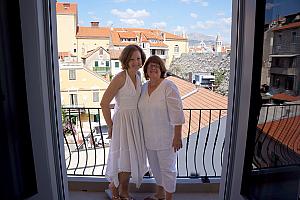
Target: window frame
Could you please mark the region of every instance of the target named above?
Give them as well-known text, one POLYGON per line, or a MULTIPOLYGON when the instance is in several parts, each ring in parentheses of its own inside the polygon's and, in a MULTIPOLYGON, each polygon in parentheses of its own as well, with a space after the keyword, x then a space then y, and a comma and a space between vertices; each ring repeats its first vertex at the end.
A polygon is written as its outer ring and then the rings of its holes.
POLYGON ((100 95, 99 91, 93 91, 92 98, 93 96, 93 102, 99 102, 100 100, 100 95))
POLYGON ((76 69, 70 69, 68 70, 69 74, 69 80, 76 80, 76 69))

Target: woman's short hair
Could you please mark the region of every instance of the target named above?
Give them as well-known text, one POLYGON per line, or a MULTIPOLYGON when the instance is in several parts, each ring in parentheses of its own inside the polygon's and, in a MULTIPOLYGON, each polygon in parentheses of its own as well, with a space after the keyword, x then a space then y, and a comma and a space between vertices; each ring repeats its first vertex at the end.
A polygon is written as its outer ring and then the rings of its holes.
POLYGON ((138 51, 140 51, 142 62, 142 66, 145 62, 146 58, 146 56, 141 47, 137 46, 139 45, 131 44, 133 45, 129 45, 125 47, 121 53, 120 57, 119 55, 119 60, 121 61, 122 67, 123 70, 127 70, 129 68, 129 64, 128 66, 130 60, 133 53, 133 52, 138 51))
POLYGON ((149 78, 149 77, 147 73, 147 69, 150 63, 154 63, 159 65, 160 66, 161 76, 159 77, 164 78, 165 78, 165 74, 167 70, 166 69, 164 61, 158 56, 154 55, 149 57, 144 65, 143 69, 144 75, 147 81, 149 78))

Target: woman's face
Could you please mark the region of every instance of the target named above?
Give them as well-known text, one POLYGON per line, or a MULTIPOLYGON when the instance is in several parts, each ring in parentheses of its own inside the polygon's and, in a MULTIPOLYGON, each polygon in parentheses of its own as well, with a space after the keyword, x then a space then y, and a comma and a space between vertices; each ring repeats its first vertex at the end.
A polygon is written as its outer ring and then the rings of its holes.
POLYGON ((147 69, 147 75, 148 75, 150 80, 160 79, 161 75, 160 65, 156 63, 149 63, 147 69))
POLYGON ((131 56, 130 61, 129 59, 128 65, 129 69, 133 69, 137 71, 142 65, 142 60, 141 56, 140 51, 137 50, 136 52, 135 50, 131 56))

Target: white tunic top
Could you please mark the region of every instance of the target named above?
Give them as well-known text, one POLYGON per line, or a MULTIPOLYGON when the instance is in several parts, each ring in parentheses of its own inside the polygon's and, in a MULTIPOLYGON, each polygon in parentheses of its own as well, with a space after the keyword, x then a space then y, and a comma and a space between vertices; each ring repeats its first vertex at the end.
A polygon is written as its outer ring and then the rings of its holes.
POLYGON ((174 126, 184 124, 184 116, 182 108, 182 102, 177 88, 175 84, 169 80, 164 79, 156 89, 149 96, 148 91, 148 81, 143 85, 140 99, 138 105, 139 110, 142 121, 146 148, 152 150, 162 150, 171 148, 174 134, 174 126))

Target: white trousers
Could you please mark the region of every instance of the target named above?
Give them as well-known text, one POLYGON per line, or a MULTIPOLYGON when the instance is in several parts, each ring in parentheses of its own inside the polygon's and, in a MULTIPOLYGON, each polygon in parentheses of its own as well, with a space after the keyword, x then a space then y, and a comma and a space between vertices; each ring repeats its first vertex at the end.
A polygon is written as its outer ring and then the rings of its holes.
POLYGON ((164 150, 147 150, 148 159, 151 170, 156 181, 156 184, 162 186, 166 191, 170 193, 174 193, 176 189, 176 163, 177 153, 173 151, 175 150, 172 148, 164 150))

